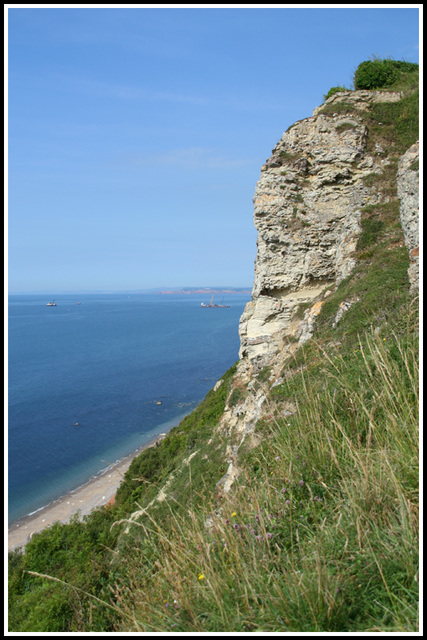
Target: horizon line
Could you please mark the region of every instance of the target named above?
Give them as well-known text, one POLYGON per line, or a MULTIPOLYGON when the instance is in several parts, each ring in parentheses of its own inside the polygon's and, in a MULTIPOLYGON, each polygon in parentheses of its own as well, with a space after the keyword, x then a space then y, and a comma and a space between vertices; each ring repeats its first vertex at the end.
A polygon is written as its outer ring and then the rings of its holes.
POLYGON ((22 290, 8 291, 8 295, 45 295, 49 296, 58 295, 72 295, 79 294, 83 295, 92 294, 124 294, 137 293, 141 294, 146 293, 196 293, 235 292, 252 292, 252 285, 235 286, 233 285, 226 285, 222 286, 196 286, 158 287, 131 289, 68 289, 56 292, 54 295, 51 290, 22 290))

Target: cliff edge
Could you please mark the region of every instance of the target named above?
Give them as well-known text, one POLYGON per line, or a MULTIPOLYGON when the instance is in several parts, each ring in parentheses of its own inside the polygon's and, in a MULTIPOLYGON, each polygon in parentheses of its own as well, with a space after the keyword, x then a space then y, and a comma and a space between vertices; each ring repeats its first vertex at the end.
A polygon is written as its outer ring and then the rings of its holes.
MULTIPOLYGON (((419 290, 419 142, 415 143, 400 156, 402 145, 389 138, 389 124, 381 122, 384 105, 398 105, 406 98, 400 91, 339 91, 313 112, 313 116, 297 122, 285 132, 262 167, 254 198, 254 223, 258 232, 252 300, 246 305, 239 327, 241 344, 237 372, 220 426, 229 439, 227 447, 228 470, 217 486, 227 493, 242 470, 237 462, 239 449, 250 440, 250 447, 259 443, 255 427, 260 419, 271 413, 269 399, 270 389, 282 383, 285 376, 293 375, 285 367, 301 346, 312 338, 325 301, 333 299, 342 281, 366 277, 370 270, 380 269, 372 259, 374 246, 382 244, 392 260, 392 252, 406 246, 410 259, 408 274, 413 297, 419 290), (264 384, 259 384, 259 374, 263 375, 264 384)), ((361 292, 341 297, 329 319, 329 328, 335 329, 345 313, 367 294, 362 285, 361 292)), ((282 416, 292 415, 297 409, 290 398, 282 407, 282 416)), ((330 343, 342 344, 333 333, 330 343)), ((375 332, 381 331, 380 320, 375 332)))

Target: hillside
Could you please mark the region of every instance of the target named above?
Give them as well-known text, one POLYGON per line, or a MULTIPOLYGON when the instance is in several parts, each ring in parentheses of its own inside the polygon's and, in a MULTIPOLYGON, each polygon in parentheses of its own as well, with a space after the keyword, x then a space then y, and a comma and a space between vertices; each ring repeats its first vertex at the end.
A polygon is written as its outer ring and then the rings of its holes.
POLYGON ((377 61, 356 71, 354 91, 338 87, 310 117, 296 123, 285 132, 262 167, 254 198, 254 221, 258 234, 253 293, 240 322, 240 360, 221 378, 199 406, 162 440, 133 460, 112 504, 68 525, 56 524, 32 538, 24 552, 9 553, 9 630, 25 632, 413 632, 418 630, 418 336, 418 66, 388 61, 385 69, 377 61), (380 79, 372 86, 372 64, 380 79))

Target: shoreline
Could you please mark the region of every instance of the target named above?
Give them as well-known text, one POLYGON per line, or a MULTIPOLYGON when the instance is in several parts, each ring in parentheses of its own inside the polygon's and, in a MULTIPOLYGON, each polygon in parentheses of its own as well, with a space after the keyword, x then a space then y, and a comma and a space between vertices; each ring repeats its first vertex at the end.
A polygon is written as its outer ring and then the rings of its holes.
POLYGON ((130 454, 119 460, 116 464, 112 464, 101 471, 87 482, 34 512, 8 524, 8 551, 12 551, 20 547, 24 548, 33 535, 49 527, 55 522, 68 523, 71 517, 79 512, 79 520, 96 508, 112 502, 125 473, 129 467, 133 459, 146 449, 157 445, 167 434, 162 432, 151 441, 143 445, 130 454))

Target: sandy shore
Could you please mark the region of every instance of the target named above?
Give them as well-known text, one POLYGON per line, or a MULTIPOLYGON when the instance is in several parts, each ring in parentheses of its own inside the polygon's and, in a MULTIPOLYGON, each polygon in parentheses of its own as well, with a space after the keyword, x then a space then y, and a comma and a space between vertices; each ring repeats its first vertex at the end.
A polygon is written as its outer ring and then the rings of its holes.
POLYGON ((133 458, 143 450, 151 446, 155 446, 157 442, 163 439, 165 434, 161 434, 156 439, 140 448, 121 460, 115 465, 110 466, 87 483, 56 500, 32 515, 27 516, 11 524, 8 530, 8 549, 11 550, 25 546, 33 534, 41 531, 56 522, 67 523, 73 515, 80 511, 80 517, 88 514, 96 507, 102 506, 113 500, 120 483, 133 458))

